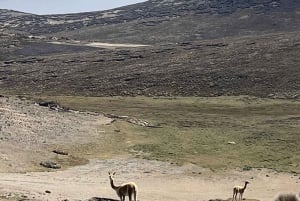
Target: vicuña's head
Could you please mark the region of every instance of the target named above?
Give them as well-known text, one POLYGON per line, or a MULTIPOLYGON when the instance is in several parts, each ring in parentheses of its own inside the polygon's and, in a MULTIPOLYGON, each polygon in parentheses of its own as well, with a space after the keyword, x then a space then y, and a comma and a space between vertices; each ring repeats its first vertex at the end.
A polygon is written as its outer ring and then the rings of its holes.
POLYGON ((245 181, 245 184, 249 184, 249 182, 247 181, 245 181))
POLYGON ((112 172, 108 172, 109 176, 109 180, 110 178, 111 182, 113 178, 116 173, 117 172, 110 173, 112 172))

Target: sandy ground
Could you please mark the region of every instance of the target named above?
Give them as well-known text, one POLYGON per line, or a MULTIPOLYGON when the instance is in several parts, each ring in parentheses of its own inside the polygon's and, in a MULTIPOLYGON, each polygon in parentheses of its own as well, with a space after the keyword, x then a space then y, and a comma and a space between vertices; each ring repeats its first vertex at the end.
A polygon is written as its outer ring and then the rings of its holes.
POLYGON ((257 199, 263 201, 273 200, 278 193, 297 192, 300 188, 300 181, 299 177, 287 174, 273 172, 266 170, 256 170, 244 172, 233 171, 224 175, 216 174, 192 165, 188 165, 181 167, 174 166, 168 163, 122 157, 118 158, 105 160, 93 160, 87 165, 75 167, 64 171, 52 172, 14 173, 4 173, 0 174, 0 194, 7 197, 24 196, 29 199, 46 200, 86 200, 93 197, 101 197, 115 199, 119 199, 110 186, 107 171, 117 171, 117 176, 115 180, 116 185, 120 184, 127 181, 135 181, 138 185, 139 189, 138 200, 167 201, 181 200, 194 201, 205 201, 218 198, 226 199, 231 197, 232 188, 233 184, 241 184, 245 180, 249 180, 250 184, 246 190, 244 197, 248 199, 257 199), (52 193, 45 193, 49 191, 52 193))
POLYGON ((278 173, 265 169, 246 171, 233 170, 229 172, 214 172, 191 164, 187 164, 181 167, 169 163, 136 159, 129 156, 121 156, 116 158, 101 160, 92 160, 86 165, 73 167, 65 170, 44 172, 27 172, 31 167, 31 163, 47 156, 47 147, 55 143, 71 143, 82 141, 91 140, 92 133, 105 124, 111 123, 111 119, 95 114, 72 112, 58 112, 36 105, 29 101, 13 98, 0 97, 0 168, 0 199, 25 200, 47 200, 51 201, 64 200, 86 200, 93 197, 100 197, 118 199, 116 194, 109 186, 108 171, 116 171, 115 185, 130 181, 136 182, 139 188, 138 200, 145 201, 172 201, 177 200, 196 201, 206 201, 219 198, 226 199, 232 197, 232 187, 237 184, 242 186, 246 179, 250 182, 243 197, 249 199, 256 199, 262 201, 271 201, 278 193, 300 192, 300 175, 278 173))

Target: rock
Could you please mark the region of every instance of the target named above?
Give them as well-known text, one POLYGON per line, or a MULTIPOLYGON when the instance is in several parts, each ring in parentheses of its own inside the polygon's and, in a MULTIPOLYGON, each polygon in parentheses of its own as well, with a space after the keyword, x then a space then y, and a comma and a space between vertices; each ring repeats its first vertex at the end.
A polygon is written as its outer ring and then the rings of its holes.
POLYGON ((9 61, 3 61, 4 64, 12 64, 17 62, 15 60, 11 60, 9 61))
POLYGON ((48 168, 56 169, 60 169, 61 167, 61 165, 55 162, 48 161, 44 161, 39 164, 42 166, 48 168))
POLYGON ((124 57, 118 57, 113 59, 115 61, 125 61, 126 58, 124 57))
POLYGON ((60 106, 60 105, 53 101, 41 101, 43 102, 39 102, 38 105, 40 106, 47 107, 52 110, 59 111, 67 111, 69 110, 65 108, 60 106))
POLYGON ((129 117, 127 116, 121 116, 113 114, 105 114, 103 115, 109 118, 123 119, 127 119, 129 117))
POLYGON ((40 106, 49 107, 53 105, 58 105, 53 101, 42 101, 44 102, 39 102, 38 105, 40 106))
POLYGON ((252 170, 252 167, 248 166, 244 166, 246 167, 243 167, 243 171, 248 171, 252 170))
POLYGON ((216 86, 216 83, 212 82, 209 82, 209 87, 211 87, 211 88, 216 86))
POLYGON ((62 155, 68 155, 68 152, 67 151, 59 150, 55 149, 57 150, 53 150, 54 153, 62 155))
POLYGON ((127 122, 137 125, 145 127, 150 126, 152 125, 148 122, 147 121, 134 118, 129 118, 128 117, 127 122))
POLYGON ((47 190, 44 192, 50 194, 52 192, 48 190, 47 190))

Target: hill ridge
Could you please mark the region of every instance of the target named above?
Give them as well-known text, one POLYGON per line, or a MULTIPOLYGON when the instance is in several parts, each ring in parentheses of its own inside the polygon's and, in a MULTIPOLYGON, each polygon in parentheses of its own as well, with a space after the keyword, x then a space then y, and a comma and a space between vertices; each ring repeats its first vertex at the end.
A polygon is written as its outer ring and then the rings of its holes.
MULTIPOLYGON (((269 24, 274 20, 273 25, 279 24, 281 25, 272 29, 278 29, 285 23, 287 23, 287 27, 291 27, 292 31, 300 27, 300 22, 292 18, 299 13, 300 7, 300 2, 293 0, 286 1, 278 0, 263 0, 259 1, 255 0, 242 1, 232 0, 223 0, 219 1, 213 0, 205 0, 201 1, 195 0, 166 0, 163 1, 153 0, 108 10, 68 14, 46 15, 36 15, 22 13, 22 16, 12 16, 7 20, 7 10, 0 10, 0 26, 24 33, 36 35, 63 34, 62 32, 70 32, 74 37, 85 38, 78 34, 78 30, 83 30, 86 32, 94 32, 95 27, 105 27, 105 29, 112 29, 108 26, 119 24, 120 26, 137 27, 138 32, 144 32, 145 29, 154 28, 161 29, 160 24, 166 25, 164 22, 178 23, 184 23, 185 18, 192 18, 188 21, 198 24, 203 23, 208 23, 205 18, 212 18, 212 23, 222 17, 226 20, 222 23, 233 24, 238 29, 249 31, 256 31, 255 24, 260 24, 270 30, 273 27, 269 24), (225 18, 234 18, 243 18, 243 22, 236 19, 231 22, 225 18), (282 14, 276 18, 276 12, 282 14), (279 18, 288 18, 285 22, 279 18), (246 26, 241 27, 240 23, 245 23, 246 26), (260 21, 256 18, 266 18, 260 21)), ((200 39, 210 38, 204 34, 200 37, 194 34, 192 38, 200 39)), ((202 32, 207 32, 209 28, 201 26, 199 28, 203 28, 202 32)), ((212 38, 222 37, 217 34, 210 34, 212 38)), ((189 28, 193 28, 194 24, 191 24, 189 28)), ((10 11, 17 13, 17 11, 10 11)))
POLYGON ((6 18, 0 15, 0 24, 3 24, 0 40, 0 45, 1 72, 5 75, 0 77, 0 88, 14 90, 21 93, 41 93, 46 90, 48 94, 56 93, 74 95, 105 96, 135 96, 139 95, 152 96, 210 96, 233 95, 250 95, 262 97, 300 98, 299 67, 299 60, 300 2, 292 0, 287 1, 275 0, 250 0, 244 1, 226 0, 218 1, 172 0, 159 1, 153 0, 146 2, 101 12, 62 15, 44 16, 26 15, 19 17, 6 18), (86 44, 101 44, 99 43, 130 44, 139 44, 148 46, 98 48, 92 47, 87 47, 86 44), (213 13, 202 13, 207 8, 213 13), (231 8, 230 12, 222 12, 231 8), (222 11, 221 15, 215 11, 222 11))

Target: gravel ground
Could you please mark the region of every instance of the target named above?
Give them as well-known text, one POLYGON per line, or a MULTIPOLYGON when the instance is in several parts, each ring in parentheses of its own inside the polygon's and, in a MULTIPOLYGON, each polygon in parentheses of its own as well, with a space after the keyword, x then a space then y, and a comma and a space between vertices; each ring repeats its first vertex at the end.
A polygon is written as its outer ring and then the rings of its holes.
POLYGON ((23 196, 28 200, 86 200, 93 197, 114 199, 118 200, 117 195, 110 186, 108 176, 108 171, 116 171, 115 185, 119 185, 124 182, 133 181, 137 183, 138 187, 138 201, 146 201, 150 200, 155 201, 172 201, 176 200, 197 201, 207 201, 213 199, 219 199, 226 200, 232 196, 232 187, 237 184, 242 185, 245 180, 251 181, 244 194, 247 201, 273 201, 275 196, 281 193, 297 192, 300 189, 299 178, 290 174, 278 173, 268 170, 263 169, 259 170, 243 171, 232 170, 223 174, 218 174, 202 168, 189 164, 179 167, 173 164, 162 162, 128 158, 129 157, 117 157, 117 158, 102 160, 91 160, 88 165, 74 167, 64 171, 50 172, 30 172, 22 174, 18 173, 5 173, 0 174, 0 196, 6 199, 15 199, 20 200, 23 196))
POLYGON ((101 137, 101 126, 111 123, 112 120, 103 116, 104 115, 79 112, 59 112, 46 107, 42 107, 35 103, 29 100, 12 97, 0 97, 0 158, 3 161, 0 165, 0 172, 7 172, 24 171, 31 167, 37 161, 51 157, 49 149, 55 146, 60 147, 82 143, 87 143, 93 140, 93 136, 97 133, 98 137, 101 137))

